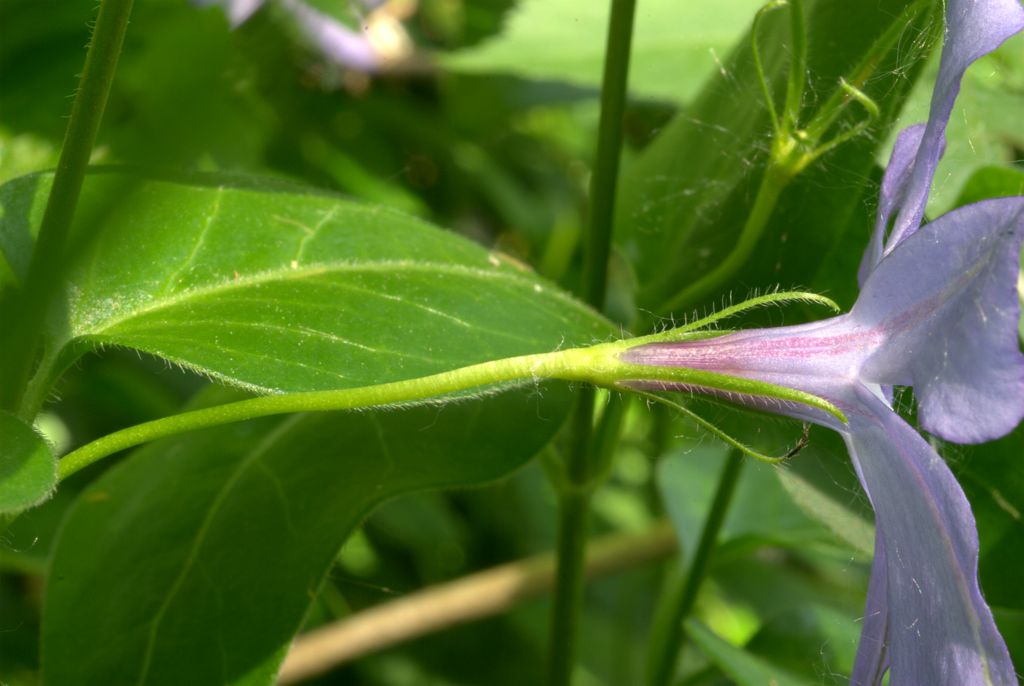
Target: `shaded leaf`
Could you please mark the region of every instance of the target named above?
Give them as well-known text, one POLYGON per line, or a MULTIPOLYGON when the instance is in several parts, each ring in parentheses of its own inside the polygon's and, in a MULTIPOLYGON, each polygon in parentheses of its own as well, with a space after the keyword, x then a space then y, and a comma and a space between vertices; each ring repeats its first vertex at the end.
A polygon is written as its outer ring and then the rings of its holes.
MULTIPOLYGON (((743 38, 689 109, 679 114, 625 172, 616 213, 616 241, 635 269, 638 307, 665 316, 663 308, 678 291, 718 265, 733 248, 754 202, 771 138, 770 126, 756 81, 748 38, 743 38)), ((881 116, 874 126, 875 137, 863 136, 840 147, 801 174, 781 195, 776 211, 752 254, 758 255, 706 298, 709 303, 727 291, 743 296, 752 288, 811 283, 832 249, 850 254, 846 236, 860 229, 866 243, 871 217, 863 199, 874 193, 863 181, 873 167, 878 132, 887 132, 919 68, 921 53, 916 29, 906 29, 910 33, 883 59, 865 88, 881 105, 881 116)), ((805 117, 837 88, 836 84, 866 56, 875 40, 901 18, 902 2, 885 5, 821 0, 807 3, 808 70, 813 77, 805 103, 805 117), (842 34, 842 43, 829 38, 842 34)), ((784 10, 766 16, 760 41, 763 62, 781 103, 787 67, 789 21, 784 10)), ((827 271, 829 296, 847 305, 855 294, 855 263, 827 271)), ((840 131, 866 116, 853 107, 837 127, 840 131)), ((702 303, 686 303, 677 312, 696 306, 702 303)))
POLYGON ((1005 167, 982 167, 974 172, 967 180, 953 206, 960 207, 985 199, 1018 195, 1024 195, 1024 171, 1017 169, 1005 167))
POLYGON ((771 617, 744 646, 745 650, 813 684, 832 683, 837 685, 843 681, 840 675, 852 673, 855 653, 863 623, 853 611, 840 610, 831 605, 809 599, 798 602, 794 598, 789 609, 771 617), (831 682, 821 679, 824 665, 837 680, 831 682))
POLYGON ((859 552, 870 557, 874 550, 874 528, 860 516, 806 479, 796 471, 785 469, 777 469, 774 473, 785 490, 801 510, 825 525, 837 536, 859 552))
POLYGON ((31 427, 9 413, 0 412, 0 514, 14 514, 39 504, 50 496, 56 484, 57 474, 56 459, 45 440, 31 427))
POLYGON ((763 686, 768 683, 774 686, 810 686, 810 683, 789 674, 780 668, 774 666, 762 659, 754 656, 718 637, 698 621, 691 619, 686 622, 687 636, 697 645, 704 655, 735 683, 739 686, 763 686))
MULTIPOLYGON (((851 492, 839 486, 830 468, 846 464, 845 448, 831 439, 829 432, 814 430, 808 446, 782 465, 769 465, 750 458, 745 460, 719 539, 720 549, 724 552, 750 546, 780 546, 802 552, 814 549, 824 552, 837 551, 847 557, 850 548, 869 557, 873 550, 873 528, 860 511, 849 508, 851 492)), ((718 484, 729 449, 718 441, 686 440, 659 463, 657 475, 659 489, 672 523, 680 537, 683 553, 692 554, 718 484)), ((796 438, 792 425, 721 407, 714 407, 705 402, 699 412, 708 412, 708 418, 728 433, 769 454, 782 454, 796 438)))
MULTIPOLYGON (((719 538, 719 546, 735 545, 742 542, 755 545, 778 545, 799 547, 814 543, 828 542, 830 538, 823 528, 803 514, 781 487, 773 474, 778 468, 749 459, 744 466, 719 538)), ((658 486, 670 518, 681 540, 681 549, 688 554, 692 554, 716 489, 728 449, 717 442, 688 447, 663 459, 658 465, 658 486)))
MULTIPOLYGON (((552 384, 530 393, 506 393, 480 401, 375 413, 325 414, 269 419, 210 430, 147 447, 91 484, 70 513, 55 548, 45 605, 43 639, 44 678, 47 684, 270 684, 281 658, 346 537, 376 503, 407 491, 485 483, 509 473, 543 447, 557 429, 569 405, 566 387, 552 384)), ((206 400, 224 401, 222 390, 206 400)))

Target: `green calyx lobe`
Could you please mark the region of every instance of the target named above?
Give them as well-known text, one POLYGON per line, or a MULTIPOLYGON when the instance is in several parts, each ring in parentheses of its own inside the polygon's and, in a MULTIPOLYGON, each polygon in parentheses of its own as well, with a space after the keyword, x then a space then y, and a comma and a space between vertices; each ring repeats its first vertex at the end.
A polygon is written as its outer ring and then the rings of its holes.
POLYGON ((838 305, 826 297, 808 292, 794 291, 773 293, 755 297, 679 327, 663 332, 583 350, 597 352, 607 348, 614 361, 601 360, 591 367, 599 376, 591 379, 594 383, 621 389, 630 388, 632 384, 661 383, 667 384, 665 390, 672 390, 672 386, 698 387, 704 389, 773 399, 802 404, 825 411, 845 424, 847 419, 841 410, 832 403, 818 396, 794 389, 773 384, 709 371, 688 368, 637 364, 621 359, 624 353, 641 345, 705 339, 723 335, 729 331, 706 329, 720 321, 751 309, 794 302, 800 302, 824 306, 835 312, 839 311, 838 305))

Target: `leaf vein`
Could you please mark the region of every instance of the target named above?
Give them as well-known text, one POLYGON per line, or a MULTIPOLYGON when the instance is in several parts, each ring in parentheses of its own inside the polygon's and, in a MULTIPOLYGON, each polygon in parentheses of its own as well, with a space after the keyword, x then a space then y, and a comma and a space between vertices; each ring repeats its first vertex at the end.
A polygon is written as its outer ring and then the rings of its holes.
POLYGON ((252 461, 259 458, 280 436, 291 428, 302 416, 296 415, 283 422, 266 436, 238 465, 218 493, 202 521, 180 571, 165 596, 163 601, 151 620, 147 637, 144 656, 137 683, 140 686, 145 683, 151 666, 157 635, 164 618, 174 599, 183 586, 190 571, 199 561, 199 554, 203 543, 211 530, 213 521, 225 503, 227 496, 237 483, 252 461))
POLYGON ((220 185, 216 190, 211 211, 201 229, 185 262, 168 277, 160 291, 161 295, 167 294, 194 263, 196 257, 205 244, 206 238, 220 213, 225 187, 220 185))
MULTIPOLYGON (((151 312, 169 308, 191 300, 280 281, 299 281, 338 272, 351 273, 375 273, 400 271, 427 272, 488 280, 502 281, 510 285, 532 288, 536 282, 506 271, 491 270, 468 266, 406 260, 382 260, 362 262, 339 262, 328 264, 313 264, 297 269, 270 270, 252 275, 224 281, 212 285, 193 288, 163 298, 159 298, 120 315, 97 319, 89 322, 89 330, 77 330, 76 335, 98 334, 123 322, 151 312)), ((588 311, 587 306, 556 290, 550 290, 549 294, 581 311, 588 311)))

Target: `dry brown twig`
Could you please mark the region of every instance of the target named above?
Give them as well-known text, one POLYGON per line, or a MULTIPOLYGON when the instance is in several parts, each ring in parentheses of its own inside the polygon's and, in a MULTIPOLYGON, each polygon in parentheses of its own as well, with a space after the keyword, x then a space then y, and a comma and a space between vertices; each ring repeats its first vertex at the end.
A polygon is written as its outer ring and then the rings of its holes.
MULTIPOLYGON (((291 684, 326 672, 335 667, 360 657, 436 631, 501 613, 522 602, 545 594, 553 586, 555 569, 554 554, 547 553, 496 567, 413 593, 303 634, 296 639, 281 669, 278 684, 291 684)), ((586 560, 587 579, 598 578, 669 556, 677 550, 676 539, 670 525, 663 521, 641 534, 617 534, 598 539, 589 547, 586 560)))

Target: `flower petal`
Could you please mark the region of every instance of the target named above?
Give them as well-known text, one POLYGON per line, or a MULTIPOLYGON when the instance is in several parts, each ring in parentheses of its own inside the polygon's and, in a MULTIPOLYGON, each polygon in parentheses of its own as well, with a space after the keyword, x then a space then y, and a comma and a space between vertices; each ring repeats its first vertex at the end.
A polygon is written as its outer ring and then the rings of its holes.
POLYGON ((1024 198, 1004 198, 981 202, 944 215, 908 239, 883 260, 868 279, 850 315, 859 327, 880 333, 878 349, 865 360, 859 376, 868 383, 914 386, 922 427, 944 438, 961 443, 981 442, 1009 433, 1024 417, 1024 358, 1016 341, 1021 308, 1015 287, 1024 232, 1024 198))
POLYGON ((886 253, 886 235, 893 214, 904 202, 914 164, 925 128, 925 124, 916 124, 902 130, 896 140, 881 185, 875 225, 869 244, 864 253, 858 273, 858 284, 862 286, 871 272, 886 253))
MULTIPOLYGON (((626 350, 620 358, 631 364, 704 370, 800 390, 830 401, 844 412, 859 410, 846 401, 850 385, 856 382, 856 374, 868 351, 878 345, 872 338, 874 332, 863 329, 848 314, 817 322, 787 327, 744 330, 704 339, 644 344, 626 350)), ((694 384, 652 382, 639 379, 626 385, 656 390, 692 391, 715 396, 752 408, 819 424, 841 431, 845 426, 826 412, 806 405, 735 393, 727 393, 694 384)))
POLYGON ((245 22, 264 4, 266 0, 192 0, 193 4, 200 6, 218 5, 222 7, 227 15, 232 29, 238 28, 241 24, 245 22))
MULTIPOLYGON (((873 580, 873 592, 886 591, 888 605, 887 651, 890 660, 891 686, 954 686, 973 685, 1014 686, 1018 683, 1009 654, 979 589, 977 578, 978 543, 974 519, 964 493, 944 462, 910 426, 863 386, 856 391, 859 402, 872 416, 858 415, 852 418, 849 432, 844 436, 859 476, 876 512, 876 527, 885 543, 880 556, 885 573, 885 583, 873 580)), ((872 652, 863 665, 877 665, 874 647, 862 642, 861 648, 872 652)))
POLYGON ((363 33, 351 29, 329 16, 313 8, 301 0, 282 0, 282 4, 291 13, 305 37, 315 47, 328 59, 336 64, 358 70, 370 72, 378 68, 380 60, 375 50, 363 33))
POLYGON ((850 681, 850 686, 880 686, 884 676, 889 667, 888 641, 889 611, 887 569, 884 540, 881 530, 876 528, 875 548, 861 633, 853 672, 850 681))
POLYGON ((1002 42, 1024 28, 1024 10, 1017 0, 946 0, 946 31, 939 72, 933 92, 928 120, 920 141, 911 172, 898 193, 901 201, 898 214, 886 247, 887 253, 918 229, 922 221, 929 192, 938 162, 942 153, 944 132, 965 71, 972 62, 997 48, 1002 42))

